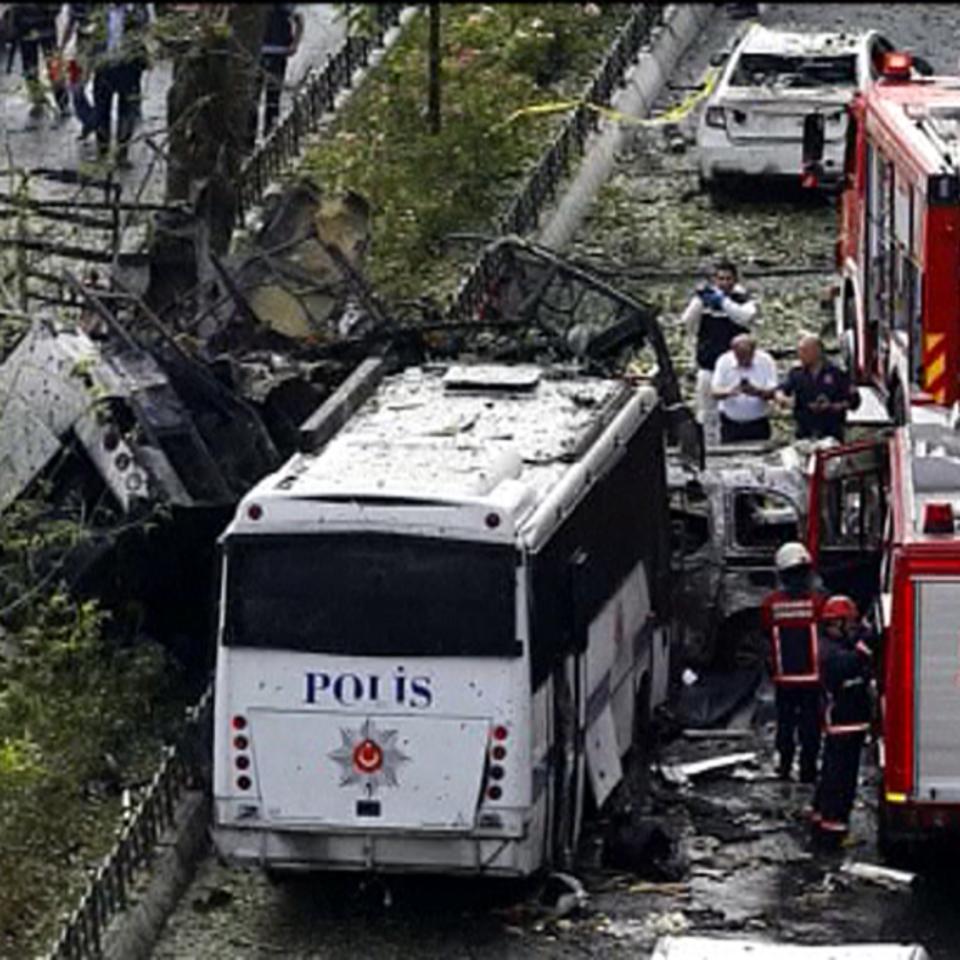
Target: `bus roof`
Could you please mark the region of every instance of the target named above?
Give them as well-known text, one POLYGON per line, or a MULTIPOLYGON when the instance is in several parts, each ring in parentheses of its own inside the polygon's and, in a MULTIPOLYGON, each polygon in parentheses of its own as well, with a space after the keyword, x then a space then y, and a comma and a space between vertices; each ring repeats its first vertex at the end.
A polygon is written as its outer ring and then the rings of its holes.
POLYGON ((482 508, 469 511, 482 521, 491 508, 504 512, 514 528, 543 502, 575 464, 583 460, 608 425, 634 400, 633 420, 656 403, 654 389, 636 391, 620 380, 583 375, 570 369, 514 365, 433 365, 413 368, 385 378, 370 397, 319 452, 298 454, 248 493, 229 532, 254 531, 246 519, 249 504, 256 501, 265 514, 289 519, 297 501, 327 501, 333 510, 346 504, 364 505, 368 517, 371 505, 460 505, 482 508))

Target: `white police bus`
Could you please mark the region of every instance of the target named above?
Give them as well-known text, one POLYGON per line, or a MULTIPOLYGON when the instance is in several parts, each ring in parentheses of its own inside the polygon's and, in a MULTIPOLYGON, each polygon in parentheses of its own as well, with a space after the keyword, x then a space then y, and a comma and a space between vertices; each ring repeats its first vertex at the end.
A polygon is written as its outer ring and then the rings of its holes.
POLYGON ((248 493, 223 536, 215 711, 214 840, 227 861, 279 870, 340 869, 526 875, 545 865, 568 863, 578 837, 587 788, 600 807, 623 777, 622 761, 667 690, 670 642, 667 614, 669 539, 662 409, 652 388, 530 366, 416 367, 385 378, 375 361, 367 377, 352 378, 313 423, 319 450, 297 455, 248 493))

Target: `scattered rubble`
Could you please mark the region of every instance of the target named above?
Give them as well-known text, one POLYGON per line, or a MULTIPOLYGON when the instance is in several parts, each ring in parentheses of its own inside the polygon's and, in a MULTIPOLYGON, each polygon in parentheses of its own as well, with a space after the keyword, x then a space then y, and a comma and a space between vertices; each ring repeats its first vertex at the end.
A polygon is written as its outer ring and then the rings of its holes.
POLYGON ((673 766, 661 766, 660 770, 665 779, 669 782, 682 785, 689 783, 690 779, 705 773, 721 771, 739 766, 744 763, 753 762, 758 758, 756 752, 751 751, 710 758, 673 766))

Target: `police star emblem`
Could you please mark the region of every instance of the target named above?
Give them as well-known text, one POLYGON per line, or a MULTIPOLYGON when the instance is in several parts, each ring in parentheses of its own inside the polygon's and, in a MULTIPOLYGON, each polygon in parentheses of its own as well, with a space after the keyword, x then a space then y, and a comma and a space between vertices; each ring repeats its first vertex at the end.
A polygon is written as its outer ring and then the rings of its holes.
POLYGON ((379 730, 373 720, 367 718, 358 730, 341 728, 341 745, 328 755, 341 767, 340 787, 361 784, 371 796, 381 786, 398 786, 397 772, 400 765, 410 760, 396 745, 398 730, 379 730))

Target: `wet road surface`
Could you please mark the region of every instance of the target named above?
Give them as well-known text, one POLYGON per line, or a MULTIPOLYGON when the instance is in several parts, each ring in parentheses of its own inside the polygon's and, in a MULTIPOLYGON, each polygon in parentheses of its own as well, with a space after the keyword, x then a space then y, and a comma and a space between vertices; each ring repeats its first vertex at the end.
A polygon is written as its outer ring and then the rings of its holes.
MULTIPOLYGON (((678 856, 669 879, 648 870, 628 871, 597 866, 603 822, 590 824, 577 872, 591 895, 586 909, 558 919, 538 903, 539 885, 405 877, 367 884, 351 876, 326 875, 274 885, 260 873, 228 869, 209 856, 167 928, 155 957, 254 960, 269 957, 384 960, 433 957, 508 960, 515 958, 647 957, 660 934, 688 932, 807 943, 916 942, 925 945, 934 960, 960 957, 960 885, 955 872, 924 877, 915 887, 888 889, 841 873, 845 860, 879 863, 874 840, 874 772, 867 750, 853 826, 854 845, 835 854, 814 853, 809 846, 804 811, 811 799, 810 788, 774 779, 769 688, 736 721, 747 736, 728 740, 692 740, 677 736, 660 748, 658 761, 667 764, 730 752, 756 751, 758 761, 696 779, 687 790, 670 785, 654 770, 641 807, 644 815, 662 824, 677 840, 678 856)), ((619 168, 622 234, 609 218, 596 220, 582 231, 577 245, 640 261, 643 250, 626 246, 636 238, 655 249, 710 258, 729 248, 765 254, 775 262, 831 261, 835 219, 828 206, 801 211, 789 204, 716 206, 696 197, 688 200, 689 216, 677 211, 695 185, 693 152, 664 158, 652 177, 645 174, 645 141, 638 155, 625 156, 619 168)), ((825 28, 875 26, 948 71, 960 63, 960 21, 950 5, 795 5, 769 5, 762 16, 767 24, 797 23, 825 28)), ((765 337, 791 345, 798 325, 815 317, 817 292, 824 277, 767 281, 765 337)), ((743 25, 718 14, 672 80, 679 85, 697 83, 710 58, 743 25)), ((690 285, 663 285, 658 289, 667 308, 683 309, 690 285)))

